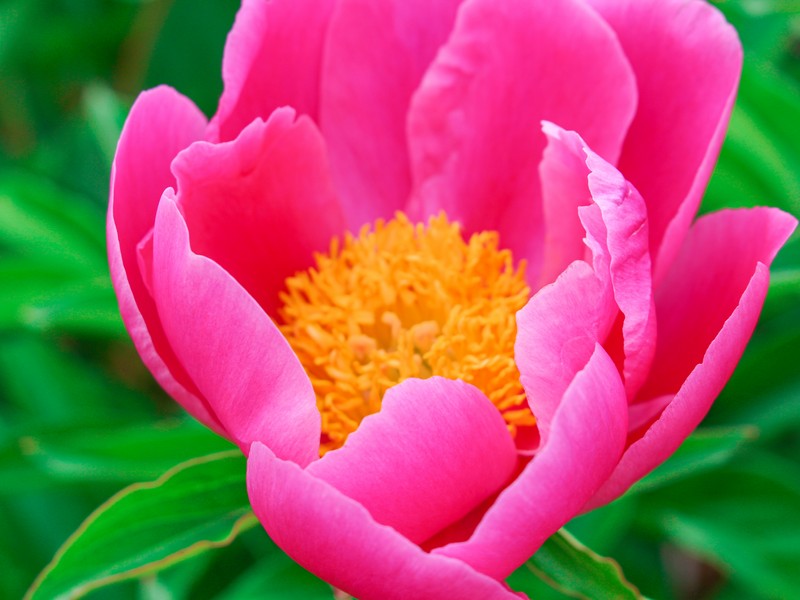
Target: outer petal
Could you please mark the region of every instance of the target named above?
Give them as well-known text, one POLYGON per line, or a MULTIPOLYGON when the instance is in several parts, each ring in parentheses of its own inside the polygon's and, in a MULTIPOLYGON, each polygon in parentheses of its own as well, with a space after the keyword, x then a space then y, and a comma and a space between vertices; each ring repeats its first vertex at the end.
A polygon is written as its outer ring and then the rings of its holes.
POLYGON ((623 493, 636 481, 670 456, 700 422, 732 373, 756 324, 768 287, 768 264, 796 225, 796 220, 776 209, 754 209, 720 212, 702 218, 694 225, 685 245, 657 297, 657 311, 663 328, 651 379, 641 395, 659 396, 658 390, 677 391, 677 395, 643 436, 629 447, 614 474, 586 508, 592 508, 609 502, 623 493))
MULTIPOLYGON (((759 263, 769 264, 794 228, 797 220, 779 210, 766 208, 723 211, 702 217, 694 226, 677 260, 656 294, 656 308, 661 332, 655 360, 647 383, 640 396, 644 399, 677 392, 693 369, 701 362, 711 343, 717 336, 728 318, 733 314, 759 263)), ((743 346, 750 333, 742 341, 743 346)))
POLYGON ((735 31, 715 8, 702 0, 645 0, 621 3, 617 0, 588 0, 615 30, 635 71, 639 90, 639 107, 624 146, 619 167, 647 199, 650 224, 650 245, 656 257, 656 281, 661 281, 677 253, 695 214, 719 152, 735 97, 742 61, 742 50, 735 31))
POLYGON ((361 225, 380 217, 389 218, 406 203, 411 184, 406 135, 406 117, 411 96, 438 49, 446 40, 450 32, 460 0, 440 0, 433 2, 421 0, 340 0, 331 20, 322 73, 320 109, 321 128, 330 149, 332 166, 337 187, 347 204, 350 230, 357 231, 361 225))
POLYGON ((142 359, 164 389, 196 418, 217 432, 222 432, 221 426, 209 411, 166 340, 152 298, 147 290, 138 266, 137 246, 153 227, 157 206, 164 189, 176 185, 169 166, 178 152, 202 136, 207 121, 192 102, 172 89, 164 86, 140 94, 132 108, 122 132, 112 168, 107 228, 108 250, 112 281, 119 301, 122 318, 142 359))
POLYGON ((305 465, 318 457, 320 420, 311 383, 293 352, 271 319, 248 293, 214 261, 191 251, 188 229, 169 190, 159 207, 153 239, 153 287, 155 300, 167 335, 176 353, 228 432, 246 454, 254 440, 266 443, 280 457, 305 465))
POLYGON ((317 119, 322 51, 326 31, 335 0, 244 0, 227 40, 223 60, 223 73, 224 89, 217 112, 209 127, 208 137, 213 141, 226 141, 234 139, 244 127, 257 118, 265 119, 279 106, 290 105, 300 113, 317 119))
POLYGON ((538 127, 543 118, 582 132, 588 142, 609 160, 615 161, 635 109, 636 93, 632 72, 613 32, 592 10, 579 0, 509 0, 473 0, 461 6, 452 37, 438 55, 413 100, 409 117, 409 132, 415 192, 412 214, 423 216, 442 210, 462 223, 466 234, 485 229, 499 230, 504 245, 512 249, 516 257, 528 259, 531 282, 538 280, 543 245, 541 193, 536 169, 546 142, 538 127))
POLYGON ((221 144, 197 143, 179 155, 173 164, 178 183, 178 198, 192 237, 192 246, 196 252, 212 258, 241 283, 264 308, 274 316, 278 305, 278 295, 287 277, 308 267, 313 262, 313 252, 328 249, 332 237, 344 231, 344 223, 328 172, 324 143, 313 123, 306 116, 294 121, 294 110, 280 109, 274 112, 267 123, 257 120, 245 129, 234 142, 221 144))
POLYGON ((329 453, 308 467, 308 473, 325 481, 366 508, 377 522, 391 526, 413 542, 421 543, 449 525, 459 520, 509 481, 517 462, 514 443, 497 409, 479 390, 465 383, 436 377, 426 380, 409 380, 389 390, 384 398, 380 412, 366 418, 341 449, 329 453))
POLYGON ((435 549, 432 553, 463 560, 479 571, 499 579, 505 578, 536 551, 545 540, 573 517, 613 471, 623 450, 627 433, 627 404, 623 387, 615 366, 603 349, 597 345, 591 359, 570 385, 553 419, 551 434, 537 454, 514 483, 504 490, 486 514, 469 540, 435 549))
POLYGON ((378 524, 365 508, 330 485, 294 464, 277 459, 267 447, 257 443, 253 447, 248 463, 248 490, 253 508, 270 537, 296 561, 333 585, 363 600, 405 599, 436 600, 443 598, 457 598, 465 600, 510 600, 520 597, 509 591, 499 582, 478 573, 461 561, 426 553, 390 527, 378 524))

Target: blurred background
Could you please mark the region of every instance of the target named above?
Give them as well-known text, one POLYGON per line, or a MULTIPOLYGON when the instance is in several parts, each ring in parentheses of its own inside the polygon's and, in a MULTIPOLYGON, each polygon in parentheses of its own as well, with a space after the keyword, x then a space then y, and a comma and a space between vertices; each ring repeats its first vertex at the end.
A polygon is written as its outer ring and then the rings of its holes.
MULTIPOLYGON (((232 447, 190 420, 162 393, 141 364, 120 320, 105 261, 105 220, 110 164, 127 111, 138 91, 165 82, 193 99, 207 115, 213 114, 221 90, 220 67, 224 40, 239 4, 237 0, 0 0, 0 598, 19 598, 68 537, 97 506, 129 483, 153 480, 178 462, 232 447)), ((672 460, 619 502, 573 521, 567 528, 585 544, 620 563, 628 579, 651 598, 797 598, 800 590, 800 237, 796 234, 775 262, 770 292, 758 329, 737 371, 701 429, 672 460)), ((747 54, 741 89, 724 149, 701 210, 768 203, 800 216, 800 0, 719 0, 716 4, 739 30, 747 54)), ((225 547, 204 551, 169 568, 89 593, 90 598, 332 598, 331 590, 280 554, 259 527, 252 527, 225 547)), ((510 579, 513 586, 538 598, 564 598, 524 567, 510 579)))

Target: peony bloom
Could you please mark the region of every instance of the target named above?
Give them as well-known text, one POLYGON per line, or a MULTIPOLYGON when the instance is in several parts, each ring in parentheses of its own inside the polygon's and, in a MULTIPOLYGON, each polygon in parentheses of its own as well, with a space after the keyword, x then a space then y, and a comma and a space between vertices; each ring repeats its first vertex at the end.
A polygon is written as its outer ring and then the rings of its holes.
POLYGON ((742 54, 735 32, 712 7, 698 0, 245 0, 228 40, 223 64, 224 94, 210 123, 187 98, 164 86, 144 93, 136 100, 120 139, 112 175, 108 230, 111 270, 124 321, 142 358, 162 386, 198 420, 237 443, 248 456, 248 487, 253 508, 270 536, 296 561, 334 585, 360 598, 514 598, 502 581, 572 516, 611 501, 670 455, 701 420, 731 374, 754 327, 768 287, 768 265, 796 225, 794 218, 771 208, 725 211, 693 220, 723 137, 738 82, 742 54))

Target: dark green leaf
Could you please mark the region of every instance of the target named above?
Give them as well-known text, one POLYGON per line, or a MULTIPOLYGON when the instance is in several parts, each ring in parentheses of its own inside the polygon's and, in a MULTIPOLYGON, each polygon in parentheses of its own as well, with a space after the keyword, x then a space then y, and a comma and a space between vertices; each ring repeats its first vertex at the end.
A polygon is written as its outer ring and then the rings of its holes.
POLYGON ((793 598, 800 586, 800 511, 800 470, 797 465, 766 454, 752 455, 748 458, 663 489, 651 495, 640 506, 637 516, 640 526, 649 529, 660 539, 667 537, 677 545, 703 557, 717 565, 739 584, 748 587, 753 598, 793 598))

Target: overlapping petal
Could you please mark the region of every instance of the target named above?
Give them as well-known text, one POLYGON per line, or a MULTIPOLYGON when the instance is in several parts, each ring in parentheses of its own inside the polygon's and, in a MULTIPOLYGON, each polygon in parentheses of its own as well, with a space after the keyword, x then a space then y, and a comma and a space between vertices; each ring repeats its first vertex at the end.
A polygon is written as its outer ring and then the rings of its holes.
POLYGON ((659 339, 656 358, 649 380, 641 392, 641 396, 662 399, 675 395, 648 430, 627 449, 616 470, 587 508, 603 505, 625 492, 632 484, 667 458, 698 425, 732 373, 756 324, 768 287, 768 265, 796 226, 796 219, 778 210, 762 208, 715 213, 701 218, 693 227, 680 254, 657 295, 657 309, 663 333, 659 339))
POLYGON ((154 303, 147 290, 138 264, 137 246, 153 227, 158 203, 165 188, 176 185, 169 167, 176 153, 202 136, 206 125, 206 119, 191 101, 168 87, 161 86, 140 95, 131 110, 119 141, 112 169, 107 227, 108 249, 111 275, 125 325, 142 359, 165 390, 199 420, 216 431, 221 432, 221 426, 204 402, 165 339, 154 303))
POLYGON ((344 232, 344 220, 330 177, 324 143, 316 127, 307 116, 296 118, 293 109, 285 108, 274 111, 266 123, 258 119, 245 128, 233 142, 219 144, 196 143, 181 153, 172 164, 178 183, 178 200, 192 235, 192 246, 195 251, 213 259, 237 280, 274 317, 286 277, 310 266, 314 252, 327 249, 332 237, 344 232))
POLYGON ((533 554, 546 539, 571 519, 613 471, 623 451, 628 428, 627 405, 624 389, 616 367, 600 345, 596 343, 594 351, 585 367, 575 375, 553 417, 548 438, 520 476, 504 490, 485 515, 469 540, 434 549, 433 554, 453 557, 464 561, 477 570, 498 579, 503 579, 533 554))
POLYGON ((516 465, 516 449, 503 420, 496 408, 479 390, 465 383, 441 378, 433 378, 426 380, 409 380, 389 390, 383 400, 380 412, 366 418, 341 449, 330 452, 307 469, 309 473, 327 482, 365 507, 378 522, 392 527, 412 541, 421 543, 449 525, 459 520, 509 481, 516 465))
MULTIPOLYGON (((662 279, 678 251, 695 215, 718 154, 735 98, 742 61, 742 50, 735 30, 714 7, 702 0, 645 0, 626 2, 615 0, 587 0, 614 29, 635 72, 639 97, 637 113, 626 138, 619 164, 620 169, 646 199, 650 224, 650 246, 655 259, 656 282, 662 279)), ((606 159, 600 148, 592 144, 606 159)))
POLYGON ((405 205, 411 186, 411 181, 406 133, 406 117, 411 97, 439 48, 449 36, 460 0, 443 0, 432 2, 421 0, 339 0, 331 20, 322 72, 320 110, 320 123, 329 148, 335 181, 347 207, 348 226, 353 231, 377 218, 389 218, 405 205))
POLYGON ((547 2, 475 0, 461 6, 451 37, 440 51, 412 100, 408 121, 414 193, 410 212, 418 217, 442 211, 462 223, 466 234, 489 229, 500 231, 502 243, 513 250, 516 258, 528 260, 530 281, 537 281, 543 253, 542 205, 537 169, 546 141, 538 125, 544 118, 581 132, 588 143, 611 162, 616 160, 636 106, 636 87, 632 71, 612 29, 582 2, 570 0, 547 2))
POLYGON ((435 600, 452 597, 467 600, 510 600, 525 597, 510 591, 501 583, 476 571, 466 564, 458 560, 425 552, 391 527, 377 523, 361 504, 291 462, 279 460, 267 446, 255 443, 248 461, 248 491, 255 513, 273 540, 295 560, 335 586, 365 600, 388 598, 413 598, 423 600, 435 600))
POLYGON ((276 455, 304 466, 319 456, 320 418, 311 384, 300 363, 274 323, 248 292, 213 260, 195 253, 190 246, 189 230, 169 189, 159 206, 153 238, 153 293, 164 330, 177 358, 181 361, 230 437, 247 453, 253 440, 268 444, 276 455))
POLYGON ((244 0, 226 44, 222 66, 224 89, 217 112, 209 127, 208 138, 213 141, 228 141, 237 137, 241 130, 258 117, 265 121, 275 109, 288 105, 316 120, 318 116, 319 86, 324 40, 335 0, 244 0))

